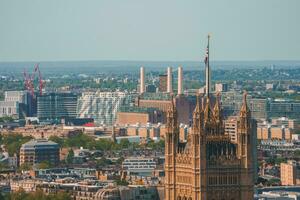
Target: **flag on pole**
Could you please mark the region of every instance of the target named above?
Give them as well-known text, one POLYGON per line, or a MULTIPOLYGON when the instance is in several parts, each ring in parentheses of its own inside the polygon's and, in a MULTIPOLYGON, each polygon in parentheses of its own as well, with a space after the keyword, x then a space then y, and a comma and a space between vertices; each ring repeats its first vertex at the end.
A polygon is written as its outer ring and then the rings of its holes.
POLYGON ((204 62, 206 66, 208 62, 208 61, 209 47, 207 45, 206 54, 205 52, 205 57, 204 62))

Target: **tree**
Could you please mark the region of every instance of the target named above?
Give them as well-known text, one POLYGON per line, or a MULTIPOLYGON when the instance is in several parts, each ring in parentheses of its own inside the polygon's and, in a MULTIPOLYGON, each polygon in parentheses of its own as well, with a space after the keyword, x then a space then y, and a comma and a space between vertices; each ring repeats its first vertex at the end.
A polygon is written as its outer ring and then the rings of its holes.
POLYGON ((28 171, 32 169, 32 165, 28 163, 22 163, 24 164, 20 165, 19 170, 28 171))
POLYGON ((106 157, 101 157, 101 159, 97 161, 96 166, 97 164, 97 168, 105 167, 106 166, 112 164, 112 161, 108 159, 104 158, 106 157))
POLYGON ((49 161, 44 161, 38 164, 38 169, 47 169, 52 167, 49 161))
POLYGON ((16 192, 11 193, 11 194, 8 199, 15 200, 23 200, 27 198, 28 196, 24 190, 25 189, 20 188, 22 189, 20 189, 16 192))
POLYGON ((296 150, 294 153, 294 155, 296 158, 300 158, 300 150, 296 150))
POLYGON ((148 142, 146 146, 149 148, 156 150, 158 150, 163 149, 165 145, 165 141, 164 140, 160 140, 157 142, 156 142, 152 140, 148 142))
POLYGON ((70 149, 67 156, 66 160, 67 164, 72 164, 73 162, 74 157, 74 153, 73 149, 70 149))
POLYGON ((95 142, 95 149, 105 151, 111 150, 114 144, 111 140, 107 139, 99 139, 99 140, 95 142))
POLYGON ((21 145, 27 142, 32 139, 32 137, 26 136, 24 137, 20 134, 12 134, 8 133, 10 134, 4 135, 2 137, 1 144, 3 144, 5 145, 10 156, 12 156, 17 153, 19 152, 21 145))
POLYGON ((119 146, 121 149, 128 148, 130 145, 130 141, 127 139, 121 139, 120 144, 119 142, 119 146))
POLYGON ((65 140, 63 138, 56 136, 51 136, 50 135, 49 140, 57 143, 61 146, 59 147, 64 147, 65 145, 65 140))
POLYGON ((117 185, 126 186, 130 184, 125 180, 117 179, 116 181, 117 185))
MULTIPOLYGON (((8 164, 1 162, 0 165, 0 170, 4 170, 9 168, 8 164)), ((1 198, 0 197, 0 199, 1 199, 1 198)))
POLYGON ((71 147, 82 147, 84 148, 91 147, 89 148, 93 147, 94 143, 94 139, 91 137, 82 133, 80 133, 76 135, 71 137, 66 140, 66 146, 71 147))
POLYGON ((69 194, 65 192, 60 192, 54 195, 49 195, 50 198, 48 199, 55 200, 71 200, 72 199, 70 195, 71 194, 69 194))
MULTIPOLYGON (((21 189, 18 191, 10 193, 6 198, 3 199, 12 200, 70 200, 72 199, 70 195, 68 193, 64 192, 60 192, 56 194, 50 194, 48 195, 41 190, 42 189, 38 189, 34 192, 30 193, 24 193, 26 192, 22 189, 21 189)), ((4 198, 0 198, 1 200, 4 198)))

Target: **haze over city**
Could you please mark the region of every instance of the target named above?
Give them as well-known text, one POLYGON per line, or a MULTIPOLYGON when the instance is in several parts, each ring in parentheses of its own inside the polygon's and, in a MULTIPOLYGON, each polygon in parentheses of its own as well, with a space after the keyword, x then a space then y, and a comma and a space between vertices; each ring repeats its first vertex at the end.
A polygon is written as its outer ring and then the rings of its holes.
POLYGON ((299 13, 300 4, 299 0, 243 0, 210 1, 198 0, 183 1, 179 0, 150 1, 132 0, 121 1, 109 0, 63 0, 28 1, 0 0, 0 200, 284 200, 300 200, 300 41, 299 13))
POLYGON ((213 39, 210 45, 215 49, 211 54, 212 60, 246 61, 251 60, 300 60, 299 38, 300 30, 298 23, 300 16, 299 10, 300 2, 296 0, 283 1, 279 0, 250 0, 240 1, 236 0, 220 1, 215 0, 209 1, 192 0, 188 1, 172 0, 161 1, 157 0, 149 1, 129 0, 125 1, 93 0, 87 2, 78 0, 66 1, 55 0, 51 1, 41 1, 31 0, 27 1, 4 0, 0 1, 0 25, 1 29, 0 42, 0 61, 36 61, 113 60, 175 61, 183 61, 190 60, 195 61, 202 60, 206 34, 211 33, 213 39))

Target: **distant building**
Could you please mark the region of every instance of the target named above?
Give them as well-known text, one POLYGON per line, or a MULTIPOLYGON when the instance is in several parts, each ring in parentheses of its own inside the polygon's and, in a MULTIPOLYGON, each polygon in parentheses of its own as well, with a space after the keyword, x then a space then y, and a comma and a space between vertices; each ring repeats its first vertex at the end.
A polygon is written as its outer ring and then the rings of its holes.
POLYGON ((38 185, 42 183, 42 181, 40 180, 24 179, 22 180, 15 180, 10 182, 10 185, 11 191, 19 191, 21 189, 25 191, 26 192, 35 192, 37 188, 38 185))
POLYGON ((96 92, 89 92, 83 93, 81 97, 78 99, 77 112, 77 118, 93 118, 96 124, 112 125, 116 122, 117 114, 121 106, 129 106, 134 99, 134 95, 129 93, 121 92, 102 92, 98 91, 96 92))
MULTIPOLYGON (((241 107, 242 103, 242 94, 241 94, 237 92, 226 92, 222 94, 222 105, 224 112, 224 116, 229 116, 236 115, 239 111, 241 107)), ((255 119, 258 120, 263 119, 267 119, 268 117, 268 103, 267 99, 258 99, 254 98, 253 99, 251 95, 249 95, 248 105, 251 112, 251 116, 255 119)))
POLYGON ((32 110, 34 106, 33 104, 32 106, 32 100, 33 100, 27 91, 5 91, 4 96, 4 100, 0 102, 0 117, 9 116, 9 117, 20 118, 24 118, 27 116, 32 116, 34 111, 32 110))
MULTIPOLYGON (((92 199, 95 200, 131 200, 135 199, 146 200, 155 200, 160 199, 158 195, 158 192, 156 188, 157 187, 151 186, 135 185, 132 185, 128 186, 121 186, 117 187, 109 186, 105 188, 98 190, 98 191, 92 199)), ((83 198, 86 199, 86 197, 83 198)))
POLYGON ((0 117, 14 117, 18 118, 19 116, 19 106, 18 102, 10 101, 0 101, 0 117))
POLYGON ((39 139, 35 140, 32 140, 22 145, 20 149, 20 165, 24 164, 24 163, 32 165, 47 161, 52 165, 55 166, 59 164, 59 149, 60 149, 58 144, 54 142, 46 140, 47 139, 39 139))
POLYGON ((224 83, 216 83, 215 86, 215 91, 218 92, 227 92, 228 90, 228 84, 224 83))
POLYGON ((254 199, 257 200, 298 200, 300 197, 300 193, 298 192, 292 192, 287 189, 288 190, 281 189, 283 190, 276 190, 276 188, 275 187, 274 191, 266 191, 261 194, 256 195, 254 199))
POLYGON ((225 120, 225 134, 229 135, 231 140, 233 143, 237 143, 237 139, 238 127, 238 118, 233 116, 225 120))
POLYGON ((37 117, 41 120, 49 120, 67 118, 76 118, 77 99, 77 95, 76 94, 68 93, 50 93, 48 94, 44 94, 41 96, 37 96, 37 117))
POLYGON ((299 116, 300 110, 300 101, 284 100, 280 99, 276 99, 274 100, 270 100, 268 103, 268 115, 270 118, 281 117, 285 117, 297 119, 300 119, 300 114, 299 116))
POLYGON ((269 124, 258 124, 257 129, 257 139, 262 140, 271 140, 269 139, 278 140, 288 140, 288 141, 292 140, 293 129, 287 128, 283 126, 277 126, 269 124))
POLYGON ((154 159, 154 158, 136 157, 132 158, 128 158, 123 161, 122 166, 122 168, 125 172, 126 170, 128 174, 134 175, 138 175, 147 176, 151 175, 154 170, 156 167, 156 163, 154 159))
POLYGON ((159 92, 167 92, 167 76, 166 74, 163 74, 159 75, 159 92))
POLYGON ((280 164, 281 178, 281 184, 284 185, 291 185, 291 186, 295 185, 299 185, 300 183, 300 166, 299 162, 294 161, 290 160, 286 163, 282 163, 280 164))
POLYGON ((274 84, 270 83, 269 83, 267 84, 266 85, 266 90, 273 90, 274 88, 274 84))
POLYGON ((151 85, 146 85, 146 92, 151 93, 155 93, 156 92, 156 88, 155 85, 149 84, 151 85))
POLYGON ((279 126, 283 126, 293 129, 300 129, 300 119, 290 119, 286 117, 281 117, 279 118, 272 118, 272 124, 275 125, 279 126))
POLYGON ((138 123, 142 125, 146 125, 148 123, 162 123, 164 119, 164 115, 163 112, 158 109, 152 108, 131 107, 130 107, 121 107, 119 112, 117 113, 117 117, 116 124, 121 125, 132 124, 136 124, 138 123))
MULTIPOLYGON (((137 102, 135 103, 138 107, 145 108, 154 108, 158 109, 164 113, 163 121, 165 124, 166 120, 166 112, 168 108, 172 102, 171 99, 171 95, 168 93, 145 93, 144 95, 137 99, 137 102)), ((178 114, 178 119, 179 123, 188 124, 189 124, 192 116, 192 111, 194 107, 194 105, 191 100, 187 97, 183 96, 177 96, 175 99, 179 115, 178 114)))

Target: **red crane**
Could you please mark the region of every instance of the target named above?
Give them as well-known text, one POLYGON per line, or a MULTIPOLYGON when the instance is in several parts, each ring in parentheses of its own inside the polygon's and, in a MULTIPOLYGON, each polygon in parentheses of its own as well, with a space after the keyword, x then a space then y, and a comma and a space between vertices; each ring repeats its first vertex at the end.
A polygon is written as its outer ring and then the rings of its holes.
POLYGON ((24 79, 24 84, 25 88, 29 91, 33 98, 34 96, 35 98, 34 93, 34 81, 36 72, 38 73, 39 89, 39 94, 42 95, 42 91, 44 87, 44 82, 42 78, 42 75, 39 68, 39 64, 37 64, 34 66, 34 70, 31 76, 28 73, 27 75, 25 68, 23 73, 24 79))

